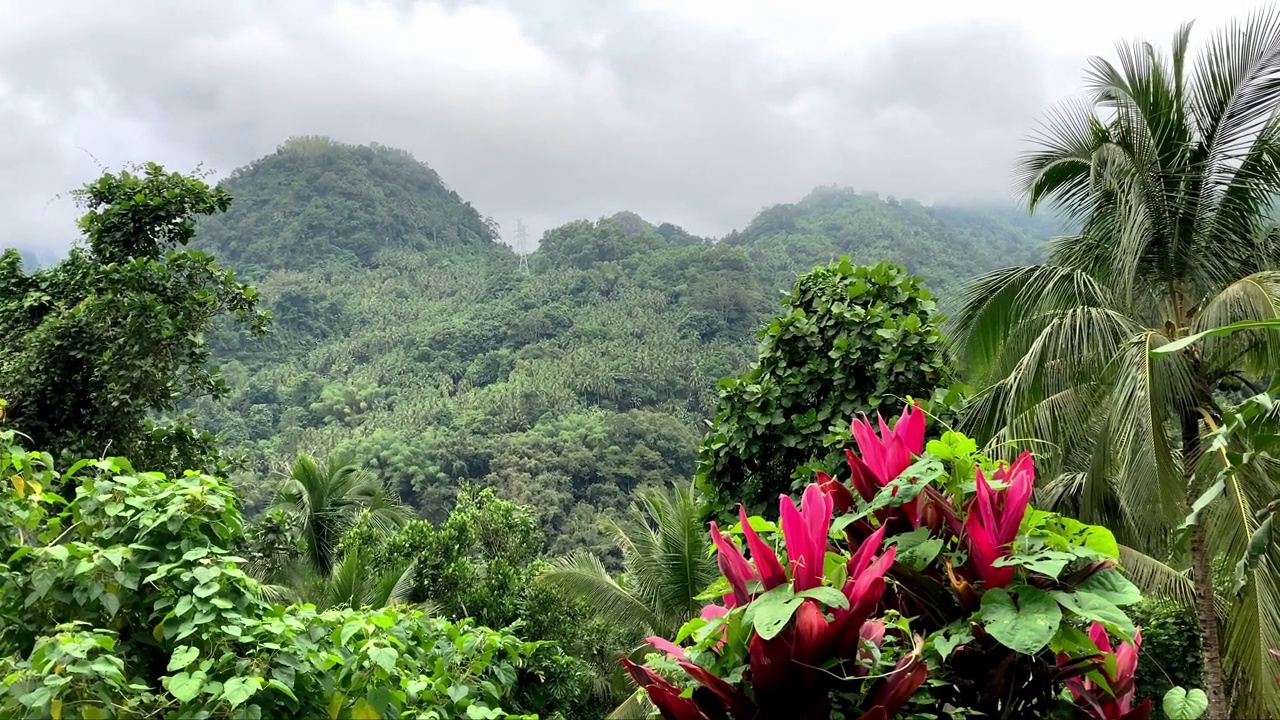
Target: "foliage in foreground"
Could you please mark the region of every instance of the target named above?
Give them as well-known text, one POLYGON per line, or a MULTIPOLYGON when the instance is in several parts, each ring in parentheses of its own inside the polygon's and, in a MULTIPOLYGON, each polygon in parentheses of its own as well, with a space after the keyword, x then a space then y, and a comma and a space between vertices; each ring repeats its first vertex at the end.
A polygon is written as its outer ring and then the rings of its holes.
POLYGON ((882 719, 949 706, 993 717, 1044 717, 1076 711, 1097 720, 1150 718, 1151 701, 1134 699, 1134 676, 1140 635, 1122 608, 1142 599, 1136 588, 1117 570, 1118 548, 1110 531, 1030 507, 1035 467, 1026 453, 1011 464, 996 463, 977 453, 973 441, 950 431, 924 449, 924 417, 918 409, 908 408, 892 429, 881 420, 879 434, 864 420, 851 427, 861 454, 847 453, 851 479, 846 483, 824 475, 806 488, 800 508, 783 495, 778 525, 739 509, 740 523, 723 535, 713 521, 711 531, 723 579, 703 596, 714 601, 670 639, 650 638, 666 655, 630 670, 667 720, 743 719, 782 712, 794 718, 862 717, 882 719), (744 537, 749 561, 730 536, 744 537), (1121 639, 1114 651, 1109 636, 1121 639))
POLYGON ((0 361, 0 385, 9 404, 8 415, 38 446, 57 454, 78 456, 127 455, 156 469, 177 472, 189 467, 204 467, 217 452, 211 435, 194 431, 185 419, 155 426, 152 415, 173 411, 184 398, 223 395, 227 389, 210 358, 205 336, 219 317, 229 316, 260 335, 270 316, 258 310, 257 290, 237 281, 234 271, 223 269, 203 252, 181 248, 193 238, 196 217, 224 212, 230 204, 229 194, 194 177, 166 171, 151 163, 139 172, 106 173, 76 194, 88 210, 78 223, 85 241, 58 264, 27 274, 15 250, 0 255, 0 323, 11 342, 0 361))
POLYGON ((312 605, 282 607, 262 601, 258 584, 241 569, 244 561, 228 551, 244 529, 229 486, 216 478, 191 472, 180 478, 134 471, 124 459, 82 461, 59 475, 47 453, 28 453, 14 446, 14 434, 1 434, 0 474, 10 479, 0 497, 0 526, 6 545, 0 570, 0 669, 0 713, 7 717, 379 717, 406 712, 425 718, 511 718, 538 711, 554 718, 557 706, 586 691, 591 678, 585 668, 549 644, 524 641, 507 632, 433 618, 409 607, 318 612, 312 605), (69 502, 53 491, 57 487, 76 486, 75 498, 69 502))

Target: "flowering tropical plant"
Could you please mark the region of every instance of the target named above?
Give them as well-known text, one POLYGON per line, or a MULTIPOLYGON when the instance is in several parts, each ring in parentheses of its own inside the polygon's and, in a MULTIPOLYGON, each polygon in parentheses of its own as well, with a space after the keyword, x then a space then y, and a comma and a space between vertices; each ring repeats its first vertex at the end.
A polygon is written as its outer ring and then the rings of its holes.
POLYGON ((664 716, 676 720, 698 720, 728 717, 740 720, 763 717, 825 718, 850 709, 849 697, 832 698, 837 679, 864 679, 855 695, 869 710, 857 715, 869 720, 892 717, 928 676, 919 647, 903 654, 884 677, 868 679, 885 642, 886 624, 867 619, 880 603, 886 585, 884 577, 895 558, 895 548, 883 549, 883 527, 866 539, 845 562, 828 563, 833 502, 817 483, 808 485, 799 507, 786 495, 779 500, 781 533, 785 544, 786 567, 741 509, 738 531, 744 536, 752 561, 712 522, 711 533, 726 586, 723 595, 680 631, 677 643, 693 635, 696 644, 687 649, 660 637, 648 639, 701 687, 689 694, 651 668, 622 661, 664 716), (742 689, 731 680, 738 677, 749 678, 742 689))
POLYGON ((673 720, 768 717, 889 719, 911 711, 912 705, 963 708, 996 718, 1046 716, 1068 704, 1089 718, 1137 720, 1150 716, 1150 704, 1132 705, 1132 662, 1140 638, 1122 607, 1142 599, 1136 588, 1117 570, 1118 547, 1110 531, 1031 507, 1035 460, 1026 452, 1008 464, 979 455, 974 442, 951 430, 926 445, 924 412, 910 404, 895 423, 854 419, 850 432, 858 450, 847 450, 848 481, 822 472, 804 488, 799 506, 788 496, 780 497, 777 524, 739 511, 740 522, 726 533, 710 524, 722 577, 703 597, 713 601, 673 639, 649 639, 661 651, 642 666, 627 662, 628 669, 664 717, 673 720), (1108 633, 1121 639, 1120 650, 1112 654, 1108 633), (1098 708, 1122 708, 1123 714, 1097 715, 1098 708))
MULTIPOLYGON (((1141 632, 1135 633, 1133 642, 1120 642, 1114 653, 1106 628, 1100 623, 1094 622, 1089 631, 1089 637, 1102 654, 1102 663, 1099 669, 1105 683, 1099 683, 1093 679, 1077 677, 1068 680, 1068 691, 1091 720, 1135 720, 1149 718, 1153 709, 1150 699, 1144 699, 1135 705, 1134 701, 1137 658, 1141 642, 1141 632)), ((1063 661, 1070 662, 1069 658, 1063 656, 1063 661)))

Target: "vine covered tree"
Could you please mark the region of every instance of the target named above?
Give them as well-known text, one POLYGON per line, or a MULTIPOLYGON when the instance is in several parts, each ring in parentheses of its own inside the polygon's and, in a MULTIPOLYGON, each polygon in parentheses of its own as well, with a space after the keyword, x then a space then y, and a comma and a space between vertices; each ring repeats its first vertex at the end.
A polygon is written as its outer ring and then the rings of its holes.
POLYGON ((729 511, 740 501, 755 513, 793 489, 793 478, 811 477, 805 468, 832 471, 843 457, 837 443, 850 438, 848 419, 859 412, 875 412, 886 402, 891 408, 908 396, 927 398, 949 381, 951 374, 934 313, 935 304, 928 290, 901 267, 884 261, 874 266, 858 266, 846 258, 800 276, 784 303, 784 311, 763 329, 758 362, 740 377, 721 380, 716 416, 700 448, 697 483, 715 514, 729 511))
MULTIPOLYGON (((955 319, 956 347, 968 368, 986 379, 987 388, 971 409, 968 425, 997 448, 1016 438, 1042 438, 1058 469, 1057 479, 1041 490, 1088 521, 1106 524, 1125 542, 1152 557, 1184 562, 1174 543, 1189 512, 1203 509, 1189 523, 1189 564, 1212 719, 1280 712, 1273 647, 1280 647, 1280 555, 1270 548, 1242 599, 1230 602, 1224 626, 1215 615, 1213 559, 1240 557, 1275 479, 1263 473, 1235 472, 1226 488, 1218 482, 1223 454, 1211 449, 1206 436, 1221 425, 1228 393, 1274 370, 1280 360, 1280 336, 1264 326, 1280 316, 1280 238, 1272 228, 1271 209, 1280 185, 1280 15, 1268 11, 1230 25, 1212 38, 1193 61, 1188 55, 1191 25, 1182 26, 1166 54, 1147 43, 1120 44, 1118 63, 1093 57, 1088 74, 1088 97, 1050 115, 1035 149, 1021 161, 1021 181, 1032 209, 1054 204, 1082 229, 1078 234, 1055 241, 1048 264, 995 271, 969 285, 955 319), (1231 498, 1220 503, 1195 502, 1207 489, 1231 498)), ((1159 569, 1149 558, 1141 563, 1148 570, 1159 569)))

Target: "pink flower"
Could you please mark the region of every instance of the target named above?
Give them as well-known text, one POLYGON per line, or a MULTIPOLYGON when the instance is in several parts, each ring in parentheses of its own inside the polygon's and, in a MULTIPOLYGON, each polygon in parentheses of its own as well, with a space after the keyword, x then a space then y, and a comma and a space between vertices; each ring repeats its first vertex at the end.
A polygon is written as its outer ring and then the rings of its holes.
POLYGON ((997 470, 993 479, 1006 483, 1006 487, 997 490, 992 488, 979 468, 976 478, 976 496, 969 503, 969 514, 964 524, 968 548, 974 567, 986 588, 1006 587, 1012 579, 1015 569, 1011 566, 997 567, 994 563, 1001 558, 1009 557, 1009 546, 1016 537, 1030 499, 1034 485, 1034 465, 1030 454, 1024 452, 1011 466, 997 470))
MULTIPOLYGON (((880 415, 876 415, 880 433, 878 437, 867 417, 851 422, 851 430, 861 454, 861 460, 877 479, 881 487, 895 479, 911 464, 912 456, 920 454, 924 448, 925 416, 915 403, 906 408, 891 430, 880 415)), ((850 455, 851 466, 854 456, 850 455)))
POLYGON ((832 500, 834 511, 839 514, 848 513, 855 505, 855 498, 846 486, 831 476, 823 472, 816 472, 816 478, 819 486, 832 500))
POLYGON ((711 537, 717 549, 717 563, 721 573, 728 581, 732 589, 732 600, 733 606, 745 605, 751 600, 751 594, 748 587, 750 581, 758 579, 758 575, 755 570, 743 555, 740 549, 718 529, 716 524, 713 520, 710 524, 711 537))
POLYGON ((669 640, 658 636, 650 636, 645 638, 646 642, 655 648, 662 651, 670 658, 680 661, 689 661, 689 658, 682 648, 669 640))
POLYGON ((863 624, 881 598, 885 588, 884 576, 894 563, 896 556, 896 547, 891 547, 877 558, 873 555, 880 548, 886 528, 882 526, 865 540, 847 564, 847 579, 842 590, 849 604, 849 609, 836 609, 833 614, 833 630, 837 653, 844 658, 856 653, 863 624))
MULTIPOLYGON (((884 578, 897 555, 894 547, 879 553, 887 530, 882 525, 860 545, 847 564, 847 580, 841 590, 849 606, 826 611, 815 599, 804 599, 782 632, 768 640, 753 632, 748 642, 749 681, 753 698, 707 669, 691 663, 682 647, 661 638, 649 638, 647 642, 671 656, 706 692, 682 698, 682 690, 648 669, 623 661, 633 678, 642 686, 667 720, 754 720, 761 717, 789 717, 812 720, 829 716, 830 672, 823 668, 829 661, 867 660, 871 649, 884 640, 885 625, 866 621, 879 602, 886 586, 884 578)), ((798 593, 822 585, 833 506, 833 498, 816 483, 805 488, 799 508, 788 496, 780 496, 781 526, 793 589, 798 593)), ((712 523, 710 532, 717 548, 719 567, 733 589, 725 598, 725 606, 712 604, 702 608, 701 617, 708 620, 724 616, 733 608, 752 602, 751 583, 758 579, 766 590, 786 582, 786 572, 773 549, 758 536, 741 508, 740 517, 751 560, 712 523)), ((888 720, 928 676, 918 651, 903 659, 892 676, 880 679, 873 685, 873 708, 864 718, 888 720)), ((724 647, 723 633, 716 647, 724 647)))
POLYGON ((749 549, 764 590, 767 591, 785 583, 787 579, 786 573, 773 549, 759 537, 755 530, 750 526, 749 519, 743 507, 739 504, 739 512, 741 524, 749 549))
POLYGON ((814 482, 808 486, 803 495, 800 510, 787 495, 780 496, 780 508, 781 526, 795 591, 801 592, 821 585, 828 540, 828 534, 832 518, 833 500, 814 482))
MULTIPOLYGON (((1101 666, 1100 670, 1110 689, 1109 693, 1095 682, 1085 677, 1072 677, 1066 683, 1071 693, 1088 715, 1096 720, 1124 720, 1137 717, 1149 717, 1149 700, 1134 708, 1133 701, 1136 690, 1135 682, 1137 659, 1141 643, 1141 631, 1136 632, 1133 643, 1122 642, 1114 652, 1107 631, 1102 624, 1094 622, 1088 635, 1101 653, 1114 657, 1114 671, 1110 659, 1101 666)), ((1059 656, 1060 663, 1069 658, 1059 656)))

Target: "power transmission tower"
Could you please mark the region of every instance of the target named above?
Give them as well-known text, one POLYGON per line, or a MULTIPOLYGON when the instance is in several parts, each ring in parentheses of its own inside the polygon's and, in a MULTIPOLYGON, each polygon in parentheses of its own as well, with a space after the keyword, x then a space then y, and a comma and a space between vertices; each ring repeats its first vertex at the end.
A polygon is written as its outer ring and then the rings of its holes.
POLYGON ((527 248, 528 236, 526 227, 520 219, 516 220, 514 235, 516 250, 519 256, 519 267, 521 272, 526 275, 531 274, 531 270, 529 265, 527 248))

